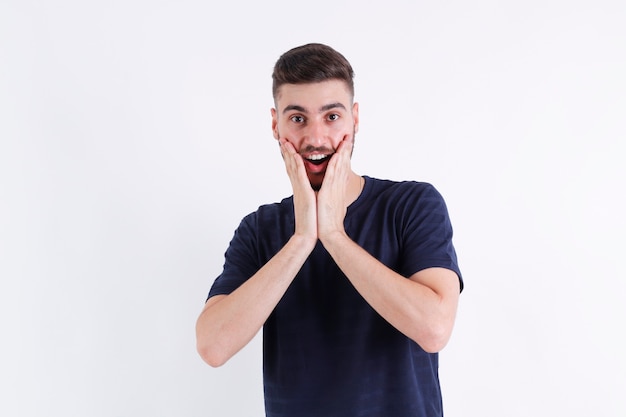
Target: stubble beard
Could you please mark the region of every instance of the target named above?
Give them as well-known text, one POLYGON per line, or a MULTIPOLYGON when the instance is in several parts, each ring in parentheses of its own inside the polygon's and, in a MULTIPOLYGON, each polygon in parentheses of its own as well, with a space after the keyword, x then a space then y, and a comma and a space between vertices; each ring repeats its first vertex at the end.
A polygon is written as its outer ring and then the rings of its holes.
MULTIPOLYGON (((317 148, 312 146, 308 146, 303 149, 300 149, 297 151, 300 156, 305 153, 315 152, 326 153, 332 153, 331 157, 336 153, 336 149, 331 149, 324 147, 317 148)), ((314 191, 317 192, 321 189, 325 175, 325 171, 315 176, 321 177, 319 184, 316 182, 314 183, 309 175, 307 171, 307 176, 309 180, 311 186, 314 191)), ((355 128, 353 128, 352 138, 353 142, 353 146, 351 150, 350 157, 351 159, 354 151, 354 144, 356 136, 355 128)), ((277 131, 279 138, 281 132, 277 131)))

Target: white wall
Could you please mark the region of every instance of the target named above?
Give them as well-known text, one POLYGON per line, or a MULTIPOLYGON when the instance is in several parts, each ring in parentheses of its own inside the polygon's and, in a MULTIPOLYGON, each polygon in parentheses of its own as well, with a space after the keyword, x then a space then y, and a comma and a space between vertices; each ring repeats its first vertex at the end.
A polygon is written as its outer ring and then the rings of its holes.
POLYGON ((260 336, 221 369, 211 369, 195 353, 194 324, 212 280, 220 271, 223 252, 241 217, 265 202, 275 201, 291 193, 270 129, 270 70, 281 52, 310 41, 326 42, 346 55, 355 67, 362 122, 352 163, 358 173, 394 179, 414 179, 432 182, 446 197, 456 234, 455 241, 466 283, 454 336, 440 357, 446 416, 623 416, 626 412, 623 389, 626 385, 624 280, 624 140, 626 136, 626 5, 622 1, 416 2, 394 0, 383 2, 237 2, 116 0, 103 2, 4 0, 0 5, 0 221, 2 344, 2 416, 262 416, 262 394, 260 336))

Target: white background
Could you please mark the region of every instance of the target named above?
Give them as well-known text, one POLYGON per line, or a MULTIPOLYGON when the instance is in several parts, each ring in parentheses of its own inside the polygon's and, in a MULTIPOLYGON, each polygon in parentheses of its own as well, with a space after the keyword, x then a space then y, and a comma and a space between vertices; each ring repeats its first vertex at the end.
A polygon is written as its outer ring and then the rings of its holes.
POLYGON ((194 325, 212 281, 221 269, 223 253, 241 217, 264 203, 277 201, 291 192, 270 128, 271 68, 281 52, 306 42, 326 42, 344 54, 356 69, 356 99, 361 104, 361 124, 352 164, 357 173, 392 179, 414 179, 433 183, 444 194, 455 229, 455 242, 466 283, 453 336, 440 358, 446 416, 626 416, 626 368, 624 242, 626 205, 624 201, 626 117, 626 4, 622 1, 416 1, 218 2, 192 0, 0 1, 0 253, 2 337, 0 414, 8 416, 263 416, 260 336, 221 369, 208 368, 195 353, 194 325))

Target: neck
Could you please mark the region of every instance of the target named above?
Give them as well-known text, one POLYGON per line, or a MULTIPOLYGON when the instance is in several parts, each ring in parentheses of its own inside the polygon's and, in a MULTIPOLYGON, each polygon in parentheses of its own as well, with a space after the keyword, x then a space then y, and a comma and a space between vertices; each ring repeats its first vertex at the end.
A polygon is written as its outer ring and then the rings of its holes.
POLYGON ((359 196, 363 190, 364 182, 365 181, 363 177, 353 172, 349 175, 345 198, 346 207, 353 203, 359 196))

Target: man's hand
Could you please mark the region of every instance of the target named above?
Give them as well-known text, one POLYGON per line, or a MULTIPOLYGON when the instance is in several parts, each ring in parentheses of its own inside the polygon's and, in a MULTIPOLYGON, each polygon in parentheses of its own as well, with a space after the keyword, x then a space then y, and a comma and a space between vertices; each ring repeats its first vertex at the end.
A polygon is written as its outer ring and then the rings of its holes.
POLYGON ((295 235, 310 239, 316 242, 318 237, 317 226, 317 209, 316 196, 310 184, 305 168, 303 159, 295 149, 293 145, 282 137, 279 142, 281 152, 292 187, 293 191, 295 223, 295 235))
POLYGON ((352 171, 351 170, 350 160, 354 142, 353 138, 346 136, 339 145, 336 152, 331 158, 327 167, 322 185, 317 197, 318 229, 318 236, 323 242, 325 238, 337 233, 345 234, 344 225, 344 221, 347 209, 346 204, 346 199, 348 180, 352 171))

